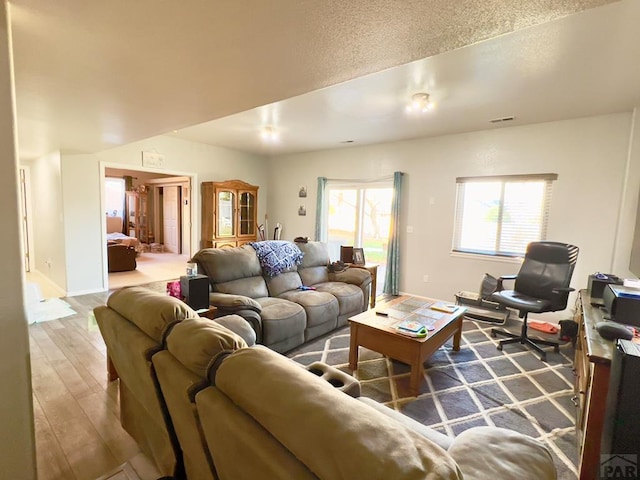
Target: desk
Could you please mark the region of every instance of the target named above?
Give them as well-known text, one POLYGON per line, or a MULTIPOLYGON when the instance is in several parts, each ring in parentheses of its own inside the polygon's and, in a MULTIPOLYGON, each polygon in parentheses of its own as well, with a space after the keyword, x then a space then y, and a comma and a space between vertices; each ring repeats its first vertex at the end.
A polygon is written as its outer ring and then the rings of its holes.
POLYGON ((371 285, 370 304, 370 308, 374 308, 376 303, 377 276, 378 265, 374 264, 356 265, 357 264, 349 264, 350 268, 357 268, 364 269, 370 272, 371 276, 371 285))
POLYGON ((591 305, 591 298, 586 290, 580 290, 577 305, 575 319, 579 325, 574 364, 575 377, 575 395, 572 399, 576 405, 576 435, 578 443, 579 461, 579 480, 597 480, 600 462, 600 450, 610 375, 610 366, 615 342, 602 338, 595 329, 595 324, 603 320, 603 314, 600 309, 591 305))

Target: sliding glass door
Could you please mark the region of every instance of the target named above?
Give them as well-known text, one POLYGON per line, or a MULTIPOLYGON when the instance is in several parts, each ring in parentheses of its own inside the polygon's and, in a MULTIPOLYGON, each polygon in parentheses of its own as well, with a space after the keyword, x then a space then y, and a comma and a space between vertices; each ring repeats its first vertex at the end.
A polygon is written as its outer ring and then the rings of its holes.
MULTIPOLYGON (((391 210, 391 202, 393 189, 391 184, 381 183, 371 184, 327 185, 327 238, 331 261, 340 260, 340 246, 344 245, 364 248, 366 264, 378 264, 378 278, 384 278, 386 270, 386 262, 391 210)), ((382 289, 382 282, 378 282, 378 291, 382 289)))

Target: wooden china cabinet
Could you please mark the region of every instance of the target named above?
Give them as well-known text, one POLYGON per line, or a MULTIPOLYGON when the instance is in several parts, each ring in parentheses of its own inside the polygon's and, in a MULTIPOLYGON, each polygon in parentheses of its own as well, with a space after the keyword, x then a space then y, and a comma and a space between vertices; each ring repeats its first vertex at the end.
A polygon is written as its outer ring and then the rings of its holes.
POLYGON ((136 238, 143 244, 149 243, 148 212, 148 204, 146 187, 142 186, 134 191, 126 191, 126 216, 127 224, 126 231, 128 236, 136 238))
POLYGON ((226 248, 240 246, 257 240, 257 199, 258 187, 239 180, 230 180, 223 182, 202 182, 202 209, 201 248, 226 248))

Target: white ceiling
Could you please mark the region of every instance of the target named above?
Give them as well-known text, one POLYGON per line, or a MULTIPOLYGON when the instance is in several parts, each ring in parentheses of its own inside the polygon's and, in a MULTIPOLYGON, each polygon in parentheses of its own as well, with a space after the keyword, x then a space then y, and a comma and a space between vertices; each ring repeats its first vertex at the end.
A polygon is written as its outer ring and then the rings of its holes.
POLYGON ((580 0, 515 2, 511 0, 271 0, 160 2, 153 0, 90 2, 83 0, 9 0, 14 52, 20 158, 31 159, 59 149, 64 152, 94 152, 161 134, 263 154, 288 153, 492 128, 489 119, 514 115, 516 120, 501 125, 523 124, 630 110, 640 101, 640 0, 580 0), (412 92, 427 91, 439 106, 422 117, 408 117, 403 109, 412 92), (259 139, 259 125, 276 124, 282 133, 279 143, 266 145, 259 139))

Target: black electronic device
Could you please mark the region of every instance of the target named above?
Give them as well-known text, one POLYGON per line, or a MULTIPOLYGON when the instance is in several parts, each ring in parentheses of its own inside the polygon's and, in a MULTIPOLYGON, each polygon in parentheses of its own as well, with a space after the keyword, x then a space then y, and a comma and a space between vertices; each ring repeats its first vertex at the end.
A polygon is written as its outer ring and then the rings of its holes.
POLYGON ((204 275, 196 275, 194 276, 184 276, 180 277, 181 295, 185 297, 185 301, 189 306, 195 310, 205 309, 209 309, 209 284, 208 277, 204 275))
POLYGON ((614 340, 620 338, 624 339, 629 340, 633 338, 633 334, 630 329, 623 325, 616 322, 607 321, 604 321, 596 323, 595 327, 598 333, 604 338, 608 340, 614 340))
POLYGON ((627 340, 619 339, 613 352, 610 373, 610 379, 604 421, 600 455, 621 455, 630 454, 636 456, 640 451, 640 415, 638 415, 638 400, 640 396, 640 350, 639 345, 627 340))
POLYGON ((603 298, 604 290, 607 284, 623 285, 623 280, 617 276, 612 274, 605 274, 597 272, 597 273, 588 276, 588 286, 587 290, 589 294, 592 299, 599 299, 603 298))
POLYGON ((604 306, 612 320, 622 324, 640 327, 640 290, 619 285, 607 284, 604 290, 603 297, 604 306))

